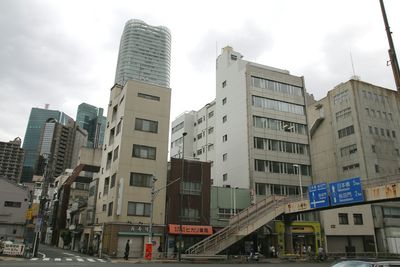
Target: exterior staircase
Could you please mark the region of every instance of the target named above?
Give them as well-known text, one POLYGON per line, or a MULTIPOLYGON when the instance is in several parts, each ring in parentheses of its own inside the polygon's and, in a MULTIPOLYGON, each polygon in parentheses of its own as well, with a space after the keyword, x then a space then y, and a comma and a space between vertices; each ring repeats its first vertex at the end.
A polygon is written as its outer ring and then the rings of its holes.
POLYGON ((207 256, 215 255, 219 253, 247 235, 253 232, 285 212, 286 197, 272 195, 265 198, 230 218, 228 226, 187 249, 186 252, 185 258, 190 258, 192 254, 194 258, 201 255, 207 256))

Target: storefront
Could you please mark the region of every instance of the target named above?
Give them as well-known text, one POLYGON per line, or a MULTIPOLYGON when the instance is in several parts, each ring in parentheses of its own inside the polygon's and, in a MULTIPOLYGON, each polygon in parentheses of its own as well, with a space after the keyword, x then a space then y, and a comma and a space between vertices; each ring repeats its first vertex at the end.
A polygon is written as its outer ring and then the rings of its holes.
MULTIPOLYGON (((129 257, 136 258, 144 258, 145 245, 148 241, 149 233, 149 226, 142 224, 120 224, 116 223, 114 224, 110 224, 105 224, 103 229, 104 229, 103 237, 102 250, 103 253, 111 257, 123 257, 124 255, 126 244, 129 239, 130 246, 129 257)), ((153 257, 158 257, 157 253, 162 251, 163 244, 161 243, 164 229, 162 226, 153 226, 153 257)))
POLYGON ((194 225, 182 225, 182 242, 180 242, 180 225, 174 224, 168 224, 167 248, 167 257, 176 257, 178 250, 180 244, 181 246, 181 252, 184 252, 186 249, 199 242, 208 236, 212 235, 213 231, 212 226, 194 225))
POLYGON ((319 222, 301 221, 295 221, 287 223, 280 221, 275 221, 275 230, 277 234, 277 239, 278 249, 281 253, 284 252, 284 254, 295 254, 302 255, 306 254, 309 247, 311 248, 311 253, 317 254, 319 246, 323 246, 323 241, 321 233, 321 227, 319 222))

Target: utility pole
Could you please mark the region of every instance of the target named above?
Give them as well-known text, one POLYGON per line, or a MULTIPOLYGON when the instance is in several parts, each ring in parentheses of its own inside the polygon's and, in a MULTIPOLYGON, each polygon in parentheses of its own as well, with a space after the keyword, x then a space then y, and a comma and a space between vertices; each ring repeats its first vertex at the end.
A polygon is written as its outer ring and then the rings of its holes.
POLYGON ((185 131, 182 135, 183 142, 182 149, 182 171, 180 183, 180 205, 179 220, 180 224, 179 233, 179 238, 178 257, 178 261, 181 262, 182 258, 181 260, 183 238, 182 233, 182 226, 183 206, 183 202, 184 174, 184 155, 185 149, 184 151, 185 141, 185 137, 187 134, 185 131))
POLYGON ((380 4, 382 12, 384 22, 387 36, 389 44, 389 48, 388 53, 389 53, 390 63, 392 67, 393 74, 396 86, 397 91, 400 92, 400 75, 399 66, 392 38, 392 33, 390 29, 384 5, 383 0, 380 0, 380 4))
POLYGON ((47 201, 49 177, 48 178, 49 168, 49 157, 52 155, 47 154, 43 154, 43 156, 46 160, 44 173, 43 174, 42 191, 41 193, 39 207, 37 220, 35 230, 35 237, 33 249, 33 256, 37 258, 37 254, 42 233, 42 229, 44 224, 45 216, 45 206, 47 201))

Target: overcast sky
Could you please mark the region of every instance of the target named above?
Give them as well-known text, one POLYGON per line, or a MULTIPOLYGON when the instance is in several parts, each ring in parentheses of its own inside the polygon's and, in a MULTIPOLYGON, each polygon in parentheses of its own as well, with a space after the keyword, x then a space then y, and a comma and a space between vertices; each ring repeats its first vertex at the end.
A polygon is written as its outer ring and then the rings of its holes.
MULTIPOLYGON (((387 66, 388 54, 388 44, 380 8, 379 0, 305 0, 301 1, 277 0, 226 0, 179 1, 169 0, 152 1, 115 0, 99 1, 71 0, 43 1, 1 0, 0 5, 0 95, 1 106, 0 119, 0 141, 9 141, 18 136, 24 138, 31 107, 43 107, 47 102, 51 109, 60 110, 75 118, 78 104, 85 102, 106 109, 114 79, 120 38, 126 21, 133 18, 140 19, 151 25, 162 25, 171 29, 172 41, 171 84, 172 92, 171 121, 184 111, 199 109, 215 98, 215 61, 223 46, 229 45, 242 54, 244 59, 266 65, 289 70, 292 74, 305 77, 307 91, 319 99, 337 84, 347 81, 353 74, 351 55, 353 59, 355 72, 364 81, 391 89, 395 88, 391 68, 387 66)), ((400 53, 400 0, 384 0, 397 52, 400 53)))

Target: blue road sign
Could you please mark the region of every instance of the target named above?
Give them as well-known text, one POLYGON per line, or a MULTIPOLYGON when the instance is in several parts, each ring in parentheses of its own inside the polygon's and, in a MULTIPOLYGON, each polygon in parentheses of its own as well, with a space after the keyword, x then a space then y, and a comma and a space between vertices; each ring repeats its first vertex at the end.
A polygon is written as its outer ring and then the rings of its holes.
POLYGON ((353 203, 360 202, 364 201, 364 199, 361 182, 360 177, 355 177, 357 178, 353 178, 332 183, 329 184, 331 196, 331 205, 340 205, 353 203))
POLYGON ((319 208, 328 207, 329 205, 329 200, 327 184, 325 183, 319 183, 321 184, 310 185, 308 188, 309 197, 310 203, 310 207, 313 208, 319 208))

